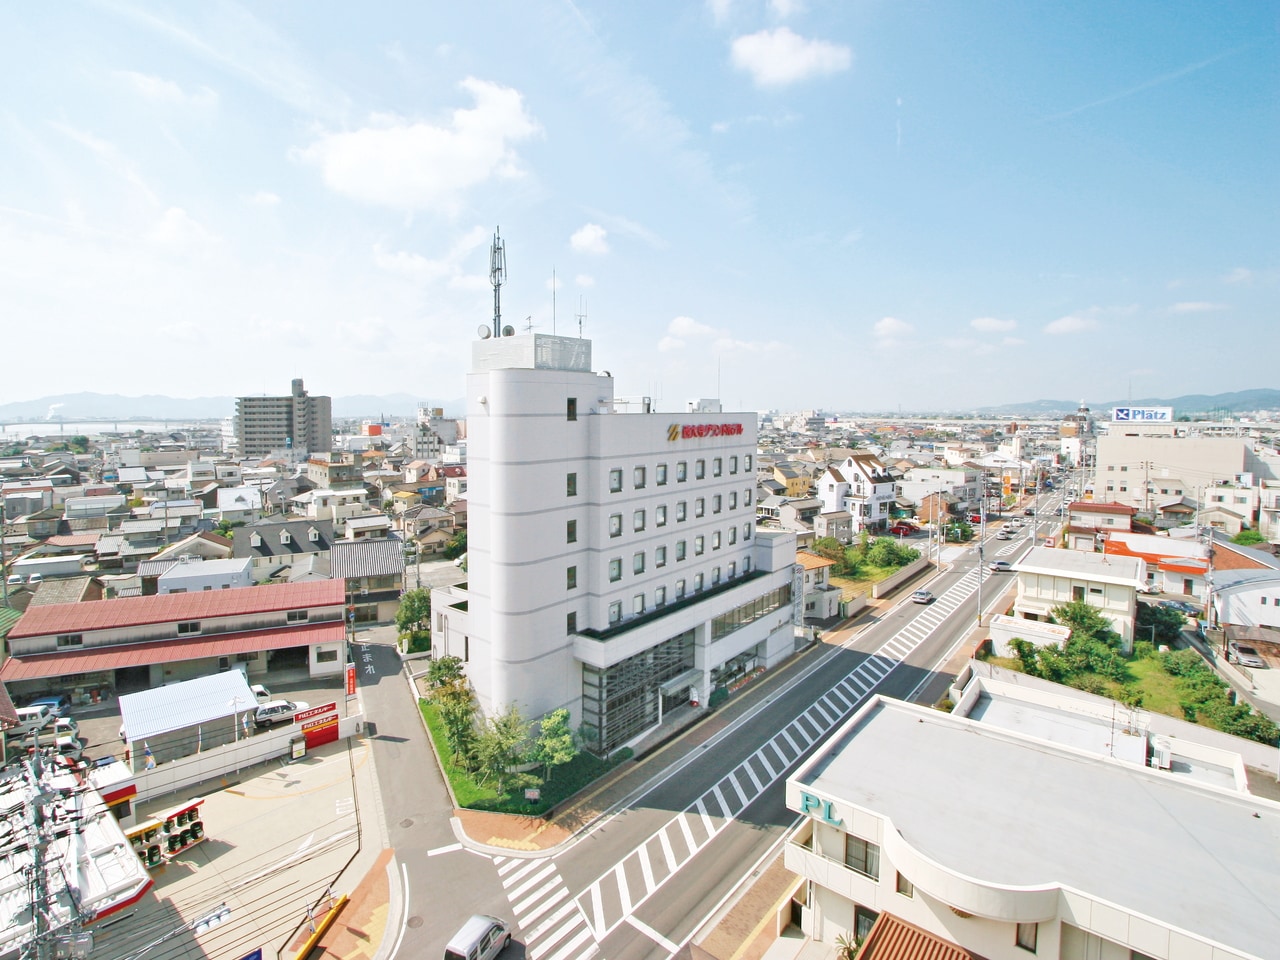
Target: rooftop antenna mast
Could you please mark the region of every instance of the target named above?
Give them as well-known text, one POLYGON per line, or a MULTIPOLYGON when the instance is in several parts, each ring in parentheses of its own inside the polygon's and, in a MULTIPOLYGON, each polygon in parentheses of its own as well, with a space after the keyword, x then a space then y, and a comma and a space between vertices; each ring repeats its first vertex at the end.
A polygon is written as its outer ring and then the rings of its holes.
POLYGON ((582 339, 582 330, 583 324, 586 314, 585 300, 580 298, 580 311, 576 316, 578 324, 578 331, 579 339, 582 339))
POLYGON ((494 291, 493 336, 498 339, 501 335, 500 287, 505 282, 507 274, 505 260, 505 246, 500 237, 499 229, 495 227, 495 234, 490 250, 490 281, 494 291))

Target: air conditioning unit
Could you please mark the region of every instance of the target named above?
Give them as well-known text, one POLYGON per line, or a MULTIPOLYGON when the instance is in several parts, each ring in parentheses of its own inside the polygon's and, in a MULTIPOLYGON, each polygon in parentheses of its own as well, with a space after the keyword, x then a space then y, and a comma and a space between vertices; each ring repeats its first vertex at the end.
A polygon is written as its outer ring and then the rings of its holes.
POLYGON ((368 587, 361 587, 360 592, 360 596, 368 596, 368 587))
POLYGON ((1152 742, 1152 756, 1149 764, 1154 768, 1167 770, 1171 769, 1172 757, 1172 749, 1169 740, 1163 737, 1155 737, 1152 742))

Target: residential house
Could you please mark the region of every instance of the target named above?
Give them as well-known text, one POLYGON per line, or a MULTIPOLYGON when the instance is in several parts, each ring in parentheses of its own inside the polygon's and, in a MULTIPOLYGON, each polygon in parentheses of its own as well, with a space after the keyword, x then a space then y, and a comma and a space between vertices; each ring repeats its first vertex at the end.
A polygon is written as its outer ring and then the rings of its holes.
POLYGON ((342 490, 338 491, 322 488, 305 491, 289 499, 291 512, 312 521, 324 520, 339 523, 351 517, 364 515, 368 512, 365 503, 366 493, 363 485, 358 489, 342 490))
POLYGON ((852 519, 851 539, 863 530, 884 530, 891 520, 891 509, 896 495, 894 479, 879 458, 870 453, 853 453, 839 464, 830 466, 817 477, 816 485, 823 513, 847 511, 852 519))
POLYGON ((772 480, 784 486, 784 496, 791 499, 802 499, 808 497, 811 484, 810 475, 798 464, 791 462, 774 465, 772 480))
POLYGON ((249 557, 206 560, 192 555, 182 555, 156 578, 157 595, 232 589, 254 586, 252 574, 253 562, 249 557))
POLYGON ((931 493, 940 492, 948 494, 954 501, 957 510, 964 512, 977 511, 981 508, 984 480, 983 471, 975 467, 926 465, 912 467, 895 486, 897 496, 917 504, 931 493))
POLYGON ((359 458, 351 454, 335 453, 327 453, 310 456, 307 463, 307 479, 313 488, 336 491, 360 490, 363 496, 364 485, 363 465, 359 458))
POLYGON ((263 519, 237 529, 231 554, 238 558, 250 557, 253 561, 253 579, 259 583, 277 576, 287 576, 290 568, 313 555, 322 554, 327 556, 335 539, 333 523, 328 520, 293 520, 263 519))
POLYGON ((216 492, 216 503, 217 519, 222 522, 237 523, 245 523, 261 518, 263 510, 263 492, 259 487, 251 486, 219 487, 216 492))
POLYGON ((1013 610, 1013 615, 1028 620, 1050 621, 1053 608, 1075 601, 1082 601, 1095 608, 1108 620, 1127 650, 1132 647, 1138 588, 1147 583, 1146 564, 1142 557, 1098 554, 1036 546, 1012 566, 1017 576, 1017 593, 1013 610))
POLYGON ((1207 543, 1193 538, 1181 539, 1142 533, 1115 531, 1108 534, 1102 546, 1104 554, 1118 556, 1138 556, 1147 563, 1148 585, 1162 592, 1204 597, 1205 581, 1209 567, 1209 549, 1207 543))
POLYGON ((391 519, 380 513, 372 515, 347 518, 343 524, 344 540, 357 540, 369 538, 377 539, 388 537, 391 532, 391 519))
POLYGON ((813 519, 813 532, 816 539, 831 538, 843 544, 851 544, 854 538, 852 516, 846 509, 825 513, 821 513, 813 519))
POLYGON ((842 590, 831 583, 829 579, 831 571, 835 565, 835 561, 804 550, 798 550, 796 556, 797 563, 803 572, 803 615, 806 620, 828 620, 838 615, 842 590))
POLYGON ((386 622, 394 619, 404 587, 404 541, 391 537, 334 541, 330 553, 330 568, 333 579, 343 581, 349 606, 354 607, 355 622, 386 622))
POLYGON ((1065 529, 1066 545, 1069 549, 1080 551, 1096 551, 1110 533, 1117 532, 1129 532, 1133 530, 1133 518, 1138 510, 1134 507, 1112 502, 1075 501, 1068 506, 1065 529))

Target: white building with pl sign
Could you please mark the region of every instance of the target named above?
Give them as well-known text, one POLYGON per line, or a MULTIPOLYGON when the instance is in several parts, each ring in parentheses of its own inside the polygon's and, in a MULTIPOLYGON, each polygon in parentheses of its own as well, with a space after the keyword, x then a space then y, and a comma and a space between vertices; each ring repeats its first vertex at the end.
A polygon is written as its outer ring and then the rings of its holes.
POLYGON ((1247 793, 1231 775, 1227 752, 1176 739, 1167 769, 1156 755, 1146 763, 1146 738, 1124 737, 1113 720, 1031 694, 1007 704, 991 692, 964 717, 876 696, 835 733, 787 780, 786 805, 805 818, 785 847, 786 868, 806 878, 802 924, 811 935, 827 944, 849 931, 866 940, 859 960, 979 956, 988 960, 1259 960, 1277 957, 1280 928, 1274 893, 1280 889, 1280 803, 1247 793), (1110 747, 1117 737, 1136 741, 1135 760, 1110 747))
POLYGON ((794 534, 755 531, 756 415, 723 413, 716 401, 699 401, 687 414, 656 413, 648 399, 632 402, 616 399, 612 375, 591 371, 591 341, 532 333, 475 342, 467 399, 469 535, 467 583, 432 593, 434 654, 460 656, 485 714, 495 714, 513 703, 529 718, 565 706, 594 751, 615 750, 656 725, 667 710, 696 701, 792 654, 799 617, 794 534))

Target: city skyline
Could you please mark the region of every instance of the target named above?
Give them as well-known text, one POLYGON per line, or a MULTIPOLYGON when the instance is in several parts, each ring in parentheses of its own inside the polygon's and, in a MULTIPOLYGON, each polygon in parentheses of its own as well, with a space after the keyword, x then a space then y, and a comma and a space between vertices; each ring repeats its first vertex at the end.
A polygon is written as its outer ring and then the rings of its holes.
POLYGON ((568 2, 423 11, 402 3, 360 12, 287 3, 259 11, 232 4, 188 10, 120 2, 65 9, 17 8, 2 15, 6 104, 0 215, 0 283, 11 355, 51 361, 10 366, 0 403, 74 391, 184 396, 273 394, 298 375, 322 393, 460 396, 477 328, 492 321, 488 245, 499 227, 508 247, 503 320, 522 333, 584 334, 624 396, 651 395, 670 410, 697 396, 719 396, 732 409, 966 409, 1042 398, 1207 395, 1269 384, 1268 343, 1280 285, 1274 238, 1280 79, 1275 24, 1264 9, 1170 10, 1159 4, 998 5, 980 9, 718 0, 632 9, 568 2))

